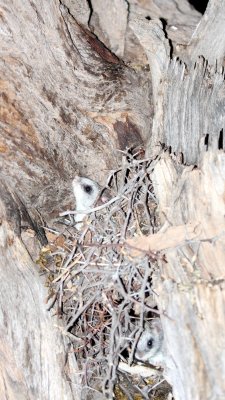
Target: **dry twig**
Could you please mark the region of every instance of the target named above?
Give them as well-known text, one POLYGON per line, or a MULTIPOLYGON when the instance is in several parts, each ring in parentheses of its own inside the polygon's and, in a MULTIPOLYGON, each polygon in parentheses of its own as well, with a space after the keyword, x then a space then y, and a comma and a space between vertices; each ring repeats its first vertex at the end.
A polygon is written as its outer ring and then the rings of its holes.
MULTIPOLYGON (((119 361, 129 357, 129 365, 133 360, 136 343, 142 331, 144 315, 151 310, 146 304, 146 298, 153 295, 151 288, 151 275, 160 254, 143 252, 138 258, 133 258, 130 250, 123 251, 123 245, 126 240, 138 234, 147 235, 158 229, 153 223, 156 219, 154 197, 150 176, 155 163, 148 160, 135 159, 128 151, 123 157, 123 167, 117 171, 113 171, 107 181, 115 195, 110 201, 102 206, 87 211, 90 216, 88 224, 80 233, 71 227, 67 238, 65 229, 64 232, 66 249, 71 248, 64 256, 63 266, 59 269, 48 270, 51 275, 50 284, 51 290, 57 298, 60 311, 66 327, 65 332, 76 337, 73 343, 74 349, 80 370, 83 374, 83 385, 100 391, 104 390, 105 394, 112 398, 115 384, 118 376, 117 368, 119 361), (131 351, 126 350, 130 347, 131 351)), ((65 211, 62 216, 76 213, 65 211)))

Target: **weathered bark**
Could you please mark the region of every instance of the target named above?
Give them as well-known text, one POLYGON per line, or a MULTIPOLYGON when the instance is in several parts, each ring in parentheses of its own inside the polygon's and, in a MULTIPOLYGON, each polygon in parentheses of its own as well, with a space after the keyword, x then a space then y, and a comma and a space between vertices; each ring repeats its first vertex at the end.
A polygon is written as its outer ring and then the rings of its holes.
POLYGON ((151 84, 142 71, 138 73, 124 66, 86 27, 91 13, 87 2, 73 2, 43 1, 14 1, 0 2, 1 29, 0 86, 1 91, 0 116, 0 163, 2 184, 0 189, 2 222, 0 255, 1 261, 1 356, 1 398, 69 399, 80 398, 75 364, 71 360, 71 368, 65 373, 66 350, 58 331, 53 327, 55 323, 47 313, 43 288, 32 261, 18 237, 22 237, 28 247, 29 238, 23 230, 23 225, 32 228, 32 234, 36 233, 40 244, 31 237, 32 245, 28 249, 36 259, 40 246, 46 242, 41 226, 66 208, 73 207, 71 180, 75 174, 90 175, 101 183, 110 169, 115 167, 119 158, 118 149, 123 149, 127 146, 140 145, 146 140, 151 124, 152 107, 149 103, 151 84), (7 225, 13 220, 12 231, 7 225), (5 215, 5 206, 7 210, 7 219, 5 215))
POLYGON ((203 159, 198 168, 184 167, 178 172, 174 162, 168 157, 160 161, 154 173, 155 185, 159 191, 161 218, 166 220, 165 224, 169 232, 168 225, 172 224, 174 231, 172 236, 179 240, 179 231, 175 228, 182 224, 186 233, 184 242, 175 244, 165 251, 167 262, 162 264, 156 286, 159 296, 160 311, 165 311, 166 315, 163 320, 166 337, 167 353, 167 374, 173 386, 176 399, 223 399, 225 395, 224 375, 225 371, 225 340, 224 336, 225 316, 225 298, 224 269, 225 247, 225 223, 224 219, 225 211, 224 195, 225 191, 225 153, 220 151, 210 151, 204 155, 203 159), (194 237, 189 236, 188 227, 190 223, 194 226, 194 237))
POLYGON ((163 34, 162 26, 156 21, 146 22, 137 17, 132 24, 132 28, 146 51, 151 67, 152 79, 155 83, 153 87, 154 105, 153 135, 149 141, 148 154, 158 154, 156 146, 159 141, 169 148, 171 156, 161 157, 154 171, 154 187, 159 203, 159 213, 162 224, 161 247, 155 245, 157 238, 149 238, 145 245, 152 250, 162 250, 165 254, 166 262, 162 262, 160 273, 155 282, 155 287, 159 295, 158 300, 159 309, 166 314, 162 318, 167 349, 166 374, 173 387, 176 399, 221 399, 225 397, 224 374, 224 319, 225 299, 224 295, 225 227, 224 217, 225 213, 224 199, 225 187, 225 161, 223 131, 224 127, 224 76, 221 68, 224 56, 224 30, 223 26, 224 12, 222 2, 212 0, 187 50, 183 49, 180 56, 186 61, 170 60, 168 56, 169 44, 163 34), (209 45, 211 37, 214 41, 213 48, 209 45), (188 228, 194 224, 192 235, 188 228), (182 227, 184 238, 179 237, 182 227), (198 56, 207 57, 206 61, 198 56), (219 19, 213 20, 217 14, 219 19))
POLYGON ((152 135, 149 141, 148 150, 148 154, 157 154, 157 144, 160 142, 171 148, 176 154, 182 153, 184 163, 196 165, 200 159, 202 154, 210 145, 214 150, 223 148, 223 144, 221 138, 225 124, 224 115, 222 111, 224 108, 224 98, 225 88, 223 71, 219 72, 219 64, 210 66, 207 66, 207 62, 202 58, 196 58, 194 66, 193 61, 189 59, 190 69, 182 60, 172 59, 170 62, 169 55, 169 44, 163 33, 162 26, 158 21, 151 21, 148 23, 137 18, 133 22, 133 28, 142 44, 145 47, 151 69, 155 110, 153 125, 152 135))
POLYGON ((155 289, 158 294, 158 303, 160 311, 165 314, 162 318, 165 334, 166 350, 166 369, 165 374, 172 385, 176 399, 223 399, 225 394, 225 386, 223 377, 225 372, 225 341, 223 328, 225 324, 225 283, 224 279, 225 225, 224 220, 225 210, 224 196, 225 190, 225 156, 223 152, 215 152, 209 151, 204 156, 198 168, 181 166, 177 168, 176 162, 168 155, 164 155, 158 163, 153 174, 154 185, 159 203, 159 210, 161 219, 164 224, 160 232, 144 240, 143 237, 131 241, 132 245, 143 250, 162 251, 165 256, 166 262, 162 262, 160 270, 155 277, 155 289))
POLYGON ((148 63, 146 55, 142 47, 136 37, 132 29, 132 22, 138 15, 142 21, 147 21, 153 19, 162 19, 165 23, 166 34, 173 44, 174 53, 180 50, 180 45, 186 45, 191 39, 193 32, 200 20, 201 14, 194 9, 187 0, 180 0, 179 4, 173 0, 162 2, 157 1, 159 0, 144 1, 128 0, 130 1, 118 0, 112 0, 104 3, 104 8, 101 0, 92 0, 92 13, 90 17, 90 28, 107 47, 116 54, 123 57, 124 61, 132 65, 133 68, 140 68, 148 63))
POLYGON ((78 377, 73 373, 76 369, 75 360, 69 354, 68 363, 66 357, 68 343, 61 338, 59 321, 52 317, 46 309, 47 292, 40 280, 38 272, 27 251, 15 234, 16 230, 14 224, 16 220, 12 214, 17 211, 17 205, 13 208, 14 201, 8 193, 7 200, 4 195, 4 200, 9 206, 6 211, 1 200, 0 207, 0 257, 1 261, 0 276, 1 281, 0 312, 0 332, 1 336, 0 349, 1 358, 0 365, 0 398, 13 400, 38 399, 48 400, 52 399, 80 399, 79 391, 74 392, 72 384, 79 384, 78 377))
POLYGON ((219 68, 223 65, 225 49, 224 34, 224 24, 225 20, 224 9, 224 2, 221 0, 214 1, 209 1, 206 11, 195 31, 190 42, 190 45, 188 49, 188 54, 191 60, 191 61, 195 63, 197 57, 202 56, 206 59, 209 64, 215 66, 215 63, 219 68))
POLYGON ((92 3, 92 12, 90 22, 90 27, 93 27, 93 31, 104 44, 115 54, 120 57, 123 57, 124 53, 127 24, 128 16, 128 4, 123 0, 105 0, 103 8, 102 0, 93 0, 92 3))
POLYGON ((1 398, 19 399, 36 398, 44 399, 79 398, 79 393, 68 383, 67 379, 76 384, 73 361, 65 379, 63 370, 65 357, 64 344, 45 309, 43 289, 32 262, 18 237, 21 233, 21 217, 36 232, 42 244, 46 241, 41 228, 44 219, 49 221, 61 211, 73 206, 71 180, 75 174, 89 175, 102 184, 109 170, 114 169, 120 159, 117 149, 122 150, 129 146, 145 145, 149 156, 154 157, 161 153, 162 147, 169 148, 171 154, 160 157, 154 173, 154 187, 158 198, 163 240, 171 239, 171 232, 185 232, 190 225, 196 227, 192 236, 184 236, 188 242, 176 243, 167 250, 163 248, 167 262, 160 265, 160 274, 155 277, 155 286, 159 294, 158 304, 161 311, 167 350, 167 376, 173 387, 176 399, 221 399, 225 397, 224 376, 224 281, 224 195, 225 191, 224 174, 224 76, 222 70, 225 44, 224 27, 224 6, 222 0, 211 0, 200 23, 200 14, 184 0, 177 2, 112 0, 108 2, 78 0, 0 1, 1 34, 0 81, 1 96, 0 113, 0 136, 1 199, 0 255, 2 259, 0 272, 2 278, 0 316, 2 368, 1 383, 1 398), (113 28, 115 19, 122 15, 118 29, 113 28), (112 16, 113 5, 118 7, 112 16), (105 24, 112 17, 112 25, 105 24), (166 17, 168 22, 158 20, 166 17), (117 57, 122 57, 126 65, 117 57))
MULTIPOLYGON (((63 2, 53 1, 42 1, 32 2, 28 0, 21 3, 17 1, 2 2, 1 9, 3 31, 2 38, 4 45, 1 51, 1 128, 2 132, 0 145, 2 178, 17 194, 28 208, 36 208, 47 220, 67 207, 72 206, 71 179, 78 173, 91 176, 102 183, 110 168, 117 166, 118 154, 117 149, 123 149, 127 146, 140 145, 146 140, 151 124, 151 106, 149 106, 150 84, 148 80, 140 71, 139 75, 125 66, 111 53, 83 26, 77 22, 63 2), (99 176, 99 169, 106 172, 99 176)), ((76 9, 70 11, 75 13, 76 9)))

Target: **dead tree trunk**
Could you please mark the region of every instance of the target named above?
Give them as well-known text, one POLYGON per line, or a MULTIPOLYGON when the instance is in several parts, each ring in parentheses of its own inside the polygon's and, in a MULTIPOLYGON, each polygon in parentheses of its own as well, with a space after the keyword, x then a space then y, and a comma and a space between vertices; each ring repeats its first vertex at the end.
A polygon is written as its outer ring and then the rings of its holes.
POLYGON ((170 46, 163 33, 162 25, 157 21, 143 22, 139 18, 133 21, 133 28, 146 51, 151 69, 155 110, 152 135, 148 145, 148 154, 158 154, 156 146, 160 140, 170 152, 160 158, 154 172, 154 186, 159 202, 159 208, 162 225, 160 240, 161 246, 156 248, 150 237, 145 247, 164 251, 167 260, 161 264, 160 274, 156 280, 156 288, 159 295, 158 302, 160 309, 166 315, 162 318, 166 338, 167 356, 167 376, 173 387, 176 399, 221 399, 225 397, 224 373, 225 341, 223 331, 225 324, 224 312, 225 306, 224 285, 225 233, 225 205, 224 201, 225 185, 225 161, 223 132, 225 127, 224 108, 224 96, 225 92, 223 62, 225 53, 224 24, 225 15, 223 1, 210 1, 207 9, 187 48, 179 48, 179 59, 170 59, 170 46))
POLYGON ((75 174, 89 175, 101 183, 109 171, 117 166, 120 161, 118 150, 133 146, 145 146, 149 156, 160 156, 152 178, 158 200, 164 246, 159 249, 164 251, 167 261, 162 263, 160 273, 155 279, 155 286, 159 294, 158 304, 161 311, 167 350, 167 376, 172 385, 176 399, 221 399, 225 397, 224 374, 225 370, 224 307, 224 223, 225 163, 223 134, 224 126, 224 82, 223 63, 225 51, 224 26, 225 12, 222 0, 210 0, 203 18, 186 0, 166 2, 149 1, 145 2, 118 0, 10 1, 0 1, 1 39, 0 78, 1 100, 0 108, 1 224, 0 236, 1 268, 1 311, 0 316, 2 368, 0 398, 20 399, 45 399, 78 398, 74 359, 70 360, 65 372, 65 343, 46 310, 43 287, 21 240, 22 223, 31 228, 43 246, 46 240, 41 226, 66 208, 72 208, 71 180, 75 174), (183 241, 176 240, 178 233, 182 232, 183 241), (158 20, 167 15, 166 25, 158 20), (162 147, 167 150, 162 155, 162 147))
POLYGON ((79 380, 74 373, 76 369, 75 359, 69 355, 68 364, 64 355, 68 352, 68 341, 61 336, 60 327, 56 328, 56 320, 47 312, 45 302, 47 295, 36 268, 23 244, 17 235, 18 231, 16 226, 17 206, 9 195, 5 195, 1 186, 0 221, 0 243, 1 265, 0 271, 1 285, 0 308, 0 322, 1 339, 0 344, 1 364, 0 387, 0 399, 19 399, 23 400, 34 399, 80 399, 79 390, 75 391, 73 386, 78 384, 79 380))
POLYGON ((116 166, 119 159, 117 148, 123 150, 126 146, 141 145, 147 138, 151 123, 152 108, 149 104, 151 85, 146 74, 129 69, 92 34, 87 26, 91 11, 86 1, 26 1, 0 1, 1 28, 0 87, 1 92, 0 121, 1 213, 0 253, 1 263, 1 354, 2 358, 1 399, 32 399, 65 399, 80 398, 78 387, 79 379, 74 361, 67 365, 68 347, 64 346, 59 330, 54 325, 54 321, 48 314, 45 302, 47 295, 42 288, 36 269, 25 248, 37 259, 39 248, 47 242, 42 227, 45 220, 49 221, 61 211, 73 207, 71 181, 75 174, 90 175, 101 183, 110 169, 116 166), (28 244, 31 232, 38 240, 32 250, 28 244))

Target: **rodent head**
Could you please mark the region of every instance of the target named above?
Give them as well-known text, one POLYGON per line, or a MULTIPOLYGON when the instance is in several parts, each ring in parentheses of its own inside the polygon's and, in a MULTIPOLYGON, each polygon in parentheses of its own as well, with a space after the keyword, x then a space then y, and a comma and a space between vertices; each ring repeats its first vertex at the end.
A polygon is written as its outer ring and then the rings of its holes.
POLYGON ((83 211, 93 207, 100 193, 100 186, 94 181, 88 178, 76 176, 73 181, 72 184, 74 194, 76 201, 76 210, 81 211, 83 211))
POLYGON ((150 322, 146 322, 144 326, 144 330, 139 339, 137 345, 135 354, 135 358, 143 362, 147 362, 153 365, 160 365, 163 360, 163 332, 161 322, 158 317, 150 322))

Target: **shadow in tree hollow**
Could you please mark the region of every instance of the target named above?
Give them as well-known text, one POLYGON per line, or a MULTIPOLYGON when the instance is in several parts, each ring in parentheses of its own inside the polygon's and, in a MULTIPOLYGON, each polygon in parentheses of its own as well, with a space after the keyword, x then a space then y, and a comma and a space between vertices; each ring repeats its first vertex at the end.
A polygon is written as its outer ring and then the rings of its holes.
POLYGON ((189 0, 189 3, 198 11, 203 14, 204 14, 205 11, 207 7, 208 1, 209 0, 189 0))

